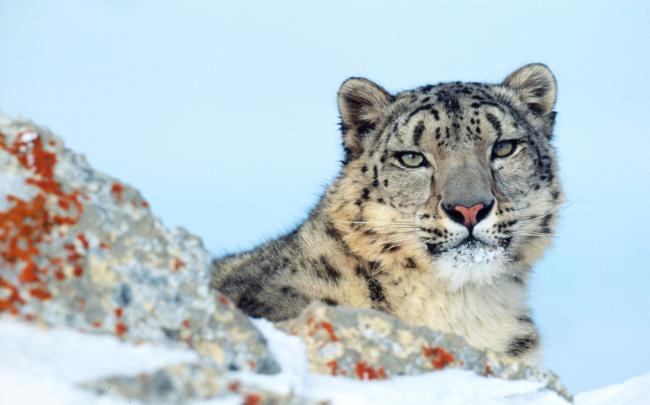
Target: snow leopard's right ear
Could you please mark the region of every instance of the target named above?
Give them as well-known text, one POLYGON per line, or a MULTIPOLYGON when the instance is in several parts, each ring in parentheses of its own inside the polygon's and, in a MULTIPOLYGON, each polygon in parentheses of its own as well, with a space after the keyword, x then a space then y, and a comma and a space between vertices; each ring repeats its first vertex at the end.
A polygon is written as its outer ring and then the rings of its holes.
POLYGON ((362 78, 348 78, 341 86, 338 92, 338 103, 341 120, 341 130, 343 134, 343 142, 346 154, 345 162, 358 158, 363 151, 363 138, 375 129, 382 117, 384 108, 392 102, 394 97, 380 86, 369 80, 362 78))
POLYGON ((526 65, 512 73, 504 80, 503 85, 515 91, 520 100, 537 116, 543 117, 552 116, 552 112, 556 102, 557 88, 556 80, 553 74, 547 66, 543 64, 536 63, 526 65))

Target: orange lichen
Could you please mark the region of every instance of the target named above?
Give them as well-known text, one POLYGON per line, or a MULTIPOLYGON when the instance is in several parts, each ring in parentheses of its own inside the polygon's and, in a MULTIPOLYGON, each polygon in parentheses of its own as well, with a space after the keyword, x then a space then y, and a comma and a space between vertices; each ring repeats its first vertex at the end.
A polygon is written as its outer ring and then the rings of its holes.
POLYGON ((123 337, 123 336, 128 330, 127 326, 123 323, 122 322, 118 322, 115 327, 115 334, 119 337, 123 337))
POLYGON ((188 319, 184 319, 182 322, 182 326, 185 328, 190 328, 190 321, 188 319))
POLYGON ((141 202, 141 206, 144 208, 149 208, 149 204, 146 200, 142 200, 141 202))
POLYGON ((62 281, 66 278, 64 273, 62 269, 58 268, 54 270, 54 276, 57 281, 62 281))
POLYGON ((39 281, 37 273, 38 269, 36 265, 32 262, 28 262, 23 269, 18 279, 20 282, 25 283, 29 282, 30 283, 39 281))
POLYGON ((51 293, 47 290, 43 288, 34 288, 29 290, 29 293, 31 296, 40 300, 47 300, 51 298, 52 297, 51 293))
POLYGON ((439 347, 426 347, 426 346, 422 348, 423 354, 427 358, 431 357, 432 366, 436 369, 441 369, 454 362, 455 360, 454 356, 443 349, 439 347))
POLYGON ((382 379, 386 378, 385 369, 382 367, 376 369, 370 366, 363 362, 357 362, 355 368, 355 372, 358 378, 362 380, 366 379, 367 380, 382 379))
POLYGON ((101 321, 94 321, 90 324, 95 328, 101 328, 103 324, 101 321))
POLYGON ((83 273, 83 267, 79 265, 75 265, 73 269, 73 275, 76 277, 81 277, 83 273))
POLYGON ((235 393, 239 391, 241 387, 241 383, 239 381, 235 380, 228 383, 227 388, 229 391, 235 393))
POLYGON ((321 329, 325 330, 329 337, 331 341, 335 342, 339 341, 339 340, 334 331, 334 329, 331 323, 326 321, 321 321, 314 325, 310 333, 310 336, 313 336, 317 331, 317 330, 321 329))
POLYGON ((336 360, 332 360, 330 361, 325 363, 326 366, 330 368, 330 374, 334 376, 336 376, 338 371, 338 364, 336 360))
POLYGON ((184 267, 185 266, 185 262, 177 258, 175 258, 172 266, 174 270, 178 270, 184 267))
POLYGON ((123 309, 120 307, 119 307, 114 310, 114 311, 116 318, 121 318, 123 315, 123 309))
POLYGON ((244 405, 256 405, 260 404, 262 399, 260 395, 258 394, 247 394, 245 397, 244 401, 244 405))
POLYGON ((114 198, 118 203, 121 202, 124 190, 124 186, 118 182, 114 182, 111 187, 111 194, 112 192, 114 198))
POLYGON ((225 295, 221 294, 220 294, 218 299, 221 304, 227 305, 229 303, 228 299, 225 295))
POLYGON ((81 233, 77 235, 77 238, 81 243, 84 249, 87 250, 89 249, 89 243, 86 237, 83 233, 81 233))
MULTIPOLYGON (((52 297, 51 292, 46 289, 46 281, 43 276, 49 273, 48 268, 37 261, 40 252, 39 245, 50 240, 51 235, 61 233, 57 228, 62 225, 75 225, 83 212, 83 207, 78 198, 79 192, 65 192, 54 176, 54 168, 57 162, 57 157, 55 153, 46 149, 41 137, 32 133, 19 133, 13 143, 9 144, 5 135, 0 133, 0 148, 15 157, 20 164, 31 173, 25 183, 32 186, 38 191, 29 201, 11 195, 7 196, 10 208, 0 214, 0 259, 11 268, 20 268, 21 272, 16 279, 21 284, 27 284, 26 295, 43 301, 52 297)), ((19 285, 13 285, 6 279, 0 279, 0 286, 10 291, 0 301, 0 312, 5 311, 18 314, 17 305, 24 305, 26 297, 21 296, 19 285)), ((53 270, 55 279, 62 280, 59 263, 53 270)))

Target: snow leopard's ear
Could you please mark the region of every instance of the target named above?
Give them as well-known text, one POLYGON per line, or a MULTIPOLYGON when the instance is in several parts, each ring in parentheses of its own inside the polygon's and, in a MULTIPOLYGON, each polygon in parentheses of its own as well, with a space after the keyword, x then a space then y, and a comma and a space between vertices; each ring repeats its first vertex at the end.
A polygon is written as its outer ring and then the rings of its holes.
POLYGON ((394 97, 383 88, 371 81, 363 78, 348 78, 341 86, 338 92, 338 103, 341 120, 341 127, 346 155, 345 162, 358 158, 363 151, 363 138, 373 131, 383 116, 384 108, 392 102, 394 97))
POLYGON ((556 80, 553 74, 547 66, 543 64, 529 64, 524 66, 512 73, 504 80, 503 85, 515 91, 515 92, 520 99, 535 115, 544 117, 551 116, 556 100, 557 89, 556 80))

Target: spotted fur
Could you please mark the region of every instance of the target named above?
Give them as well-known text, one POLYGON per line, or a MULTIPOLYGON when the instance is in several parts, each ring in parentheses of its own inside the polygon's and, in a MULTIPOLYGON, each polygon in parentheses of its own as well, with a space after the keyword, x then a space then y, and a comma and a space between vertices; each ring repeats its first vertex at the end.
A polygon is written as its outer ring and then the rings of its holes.
POLYGON ((247 314, 277 321, 296 316, 311 301, 319 300, 327 304, 374 308, 392 314, 408 322, 462 335, 474 346, 493 349, 518 359, 535 360, 540 338, 527 305, 527 285, 531 266, 543 254, 551 239, 562 194, 557 175, 556 158, 551 143, 556 93, 555 78, 545 65, 535 64, 522 67, 499 84, 467 83, 441 83, 392 94, 366 79, 352 78, 344 82, 338 94, 345 159, 341 172, 304 223, 291 233, 246 252, 215 260, 212 286, 231 297, 247 314), (456 204, 469 207, 477 201, 485 202, 473 227, 465 226, 452 207, 456 204), (405 168, 397 155, 406 151, 421 153, 427 163, 417 168, 405 168), (499 159, 492 154, 495 143, 508 140, 517 146, 512 155, 499 159))

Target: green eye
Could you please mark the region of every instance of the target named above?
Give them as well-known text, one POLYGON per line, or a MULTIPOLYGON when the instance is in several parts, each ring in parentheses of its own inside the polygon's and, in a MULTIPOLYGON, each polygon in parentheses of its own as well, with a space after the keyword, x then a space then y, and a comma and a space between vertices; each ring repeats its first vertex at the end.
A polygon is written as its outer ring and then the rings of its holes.
POLYGON ((493 158, 503 158, 507 157, 511 155, 515 152, 517 148, 518 142, 517 140, 510 140, 506 141, 500 141, 496 143, 493 147, 493 151, 492 152, 493 158))
POLYGON ((408 168, 415 168, 419 167, 426 166, 428 163, 422 154, 417 152, 399 152, 395 154, 396 157, 402 165, 408 168))

